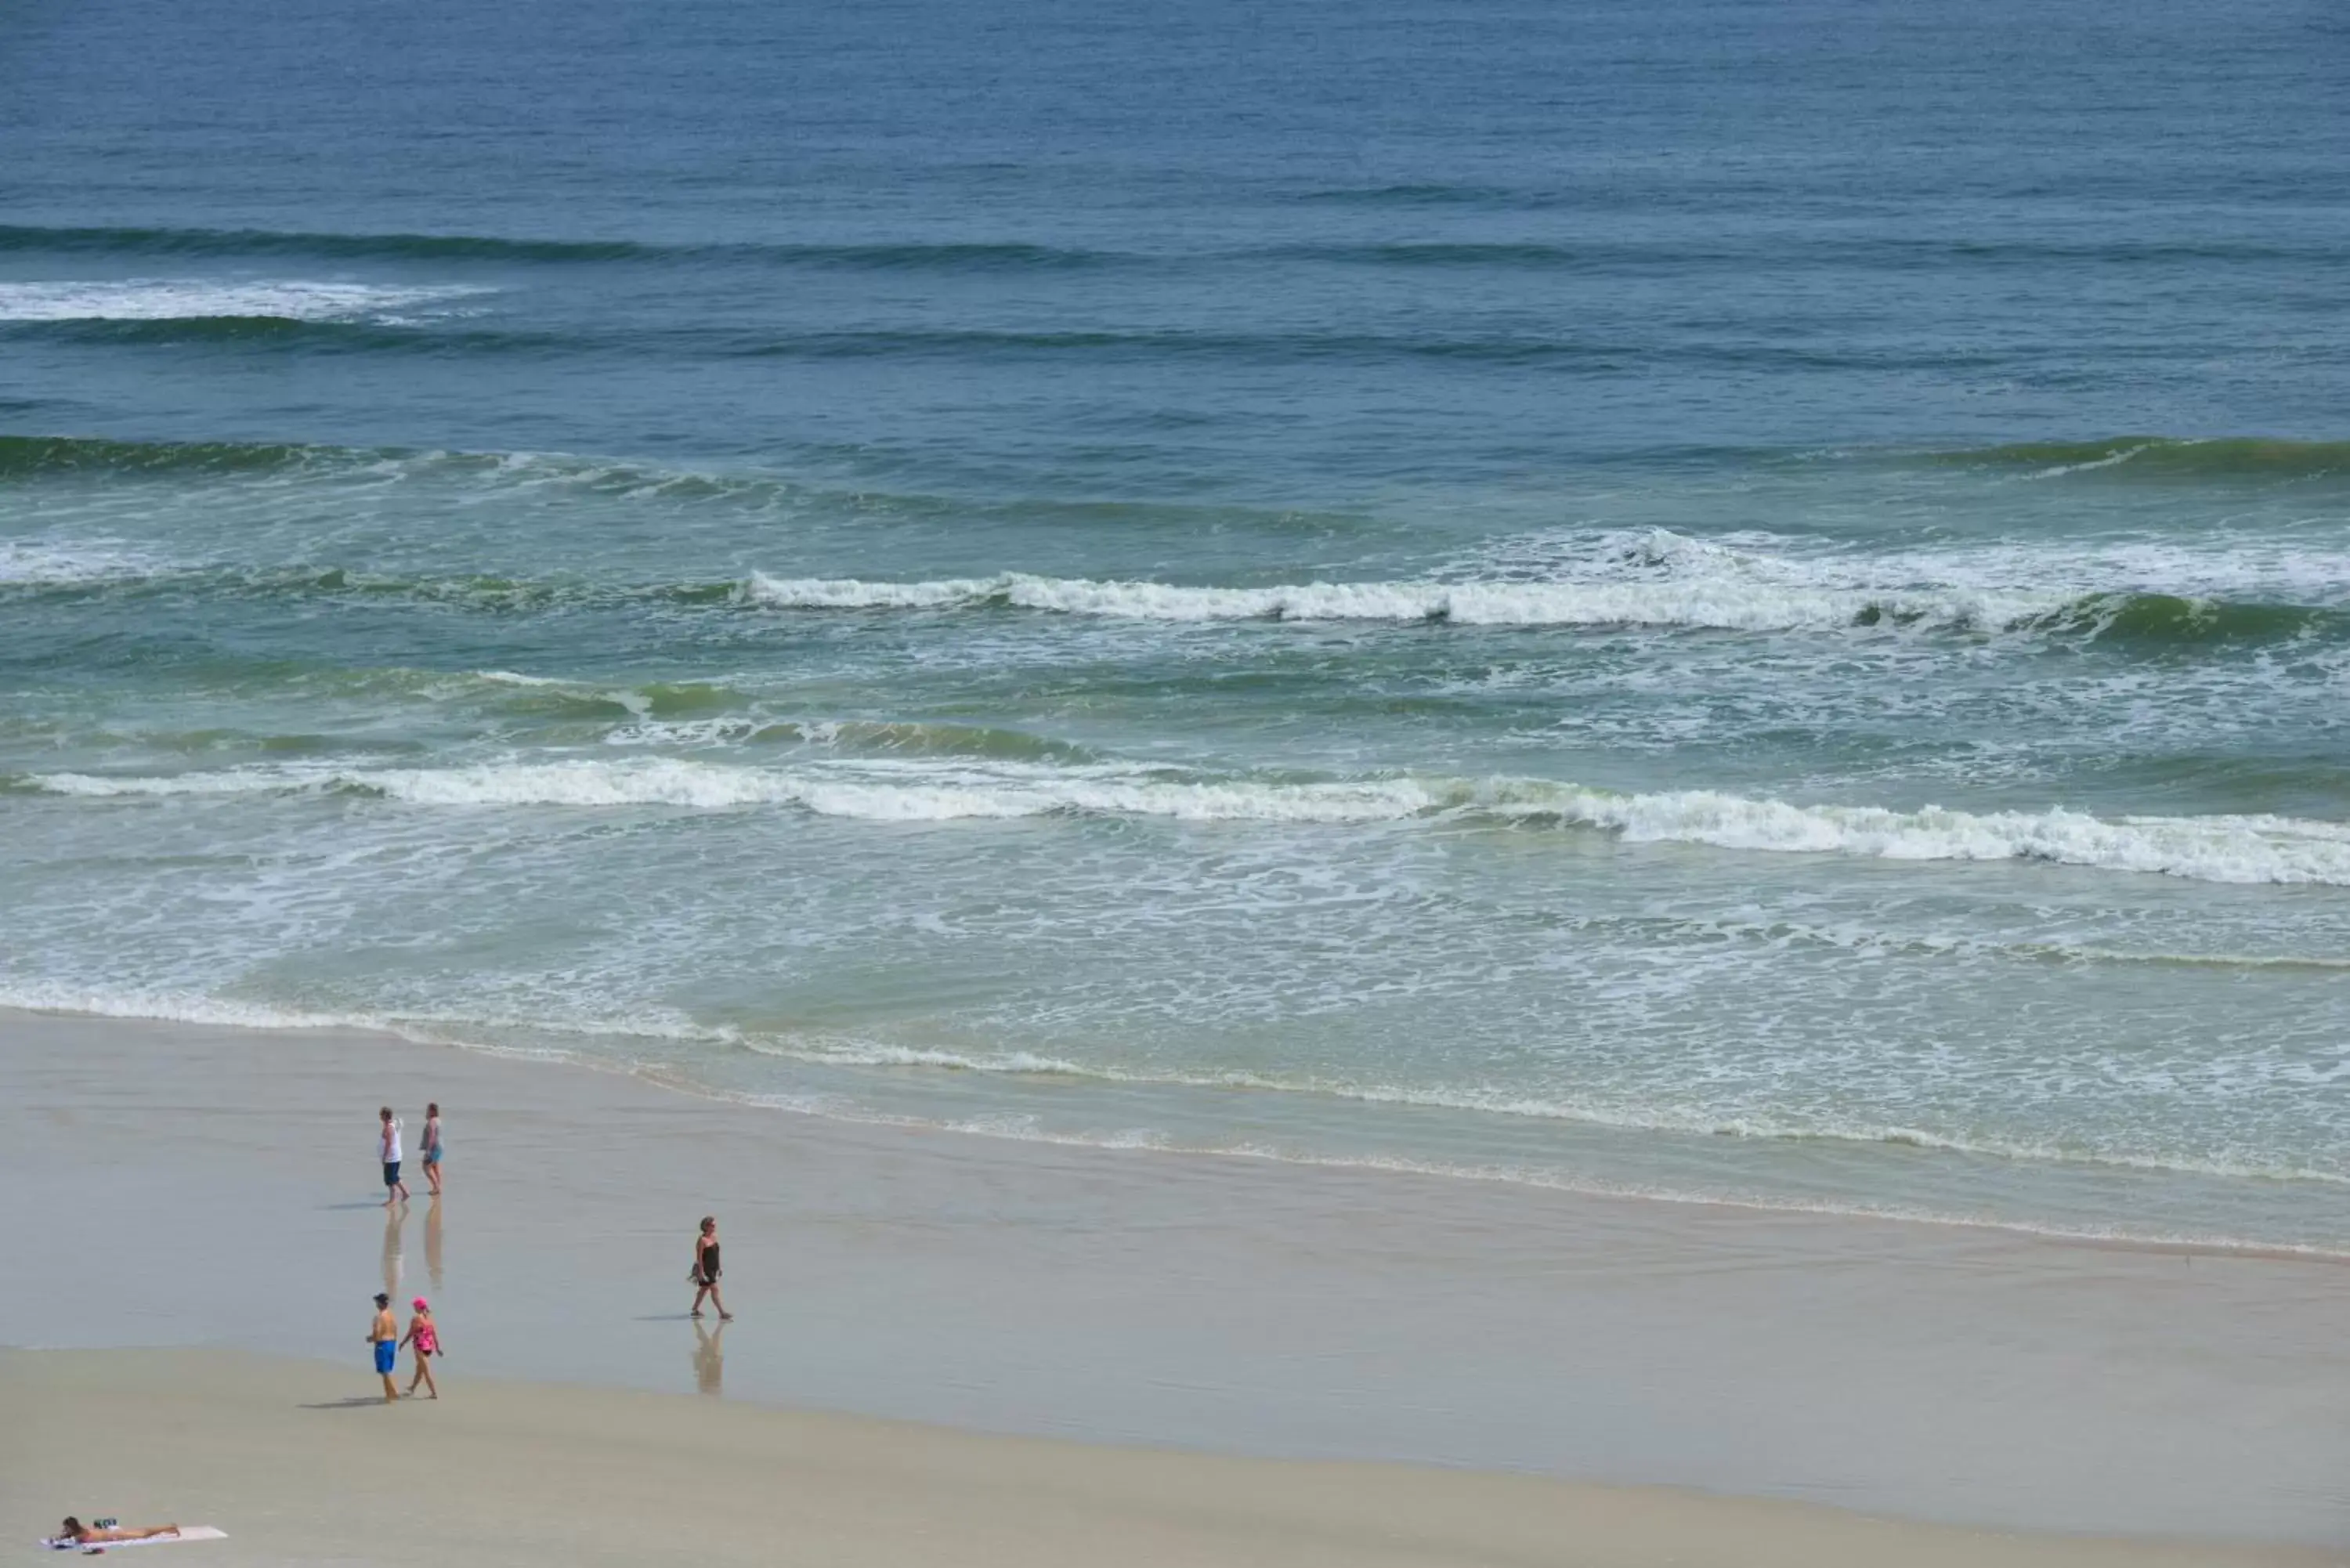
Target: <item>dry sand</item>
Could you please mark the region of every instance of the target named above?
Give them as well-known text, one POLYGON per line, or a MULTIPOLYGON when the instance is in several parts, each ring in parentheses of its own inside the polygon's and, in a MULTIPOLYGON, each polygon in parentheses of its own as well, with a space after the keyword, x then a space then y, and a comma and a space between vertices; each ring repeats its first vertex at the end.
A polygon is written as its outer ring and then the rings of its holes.
POLYGON ((1878 1521, 1820 1507, 1399 1466, 1248 1459, 960 1433, 943 1428, 623 1391, 453 1379, 449 1397, 388 1407, 358 1395, 339 1368, 224 1351, 0 1353, 0 1507, 26 1536, 68 1510, 224 1527, 231 1540, 177 1549, 172 1565, 342 1562, 394 1563, 822 1563, 839 1568, 936 1563, 1005 1568, 1279 1564, 1291 1568, 1472 1564, 1834 1568, 1860 1565, 2090 1568, 2099 1564, 2282 1564, 2335 1561, 2316 1552, 2022 1537, 1878 1521))

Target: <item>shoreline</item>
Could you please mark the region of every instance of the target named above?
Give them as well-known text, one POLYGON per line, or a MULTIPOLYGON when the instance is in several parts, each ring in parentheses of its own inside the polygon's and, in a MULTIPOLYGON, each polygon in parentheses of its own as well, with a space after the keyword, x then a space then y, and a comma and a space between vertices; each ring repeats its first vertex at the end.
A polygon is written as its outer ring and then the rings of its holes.
MULTIPOLYGON (((1515 1166, 1467 1164, 1398 1155, 1341 1153, 1010 1129, 985 1118, 953 1119, 827 1106, 824 1096, 780 1096, 726 1089, 689 1079, 663 1064, 605 1058, 564 1048, 503 1044, 442 1034, 439 1023, 334 1015, 205 1016, 202 1008, 183 1014, 20 1001, 0 1001, 0 1020, 14 1015, 166 1028, 215 1029, 299 1038, 362 1037, 420 1049, 459 1051, 498 1061, 579 1069, 633 1081, 708 1103, 856 1127, 1102 1152, 1225 1160, 1519 1188, 1584 1199, 1976 1231, 2063 1244, 2350 1265, 2350 1247, 2184 1231, 2146 1231, 1833 1198, 1818 1199, 1645 1186, 1515 1166)), ((2047 1172, 2071 1170, 2088 1176, 2273 1181, 2296 1179, 2255 1170, 2200 1170, 2004 1150, 1918 1135, 1869 1137, 1819 1134, 1809 1140, 1842 1149, 1899 1148, 1964 1161, 2010 1161, 2047 1172)), ((1180 1079, 1088 1079, 1089 1085, 1255 1093, 1259 1085, 1180 1079)), ((1579 1128, 1674 1138, 1711 1137, 1721 1129, 1575 1122, 1579 1128)), ((1478 1116, 1479 1108, 1409 1102, 1405 1109, 1478 1116)), ((1351 1097, 1341 1092, 1284 1087, 1269 1092, 1351 1097)), ((1033 1069, 1036 1078, 1057 1078, 1059 1070, 1049 1063, 1033 1069)))
POLYGON ((0 1237, 16 1257, 61 1256, 91 1232, 109 1242, 69 1285, 33 1269, 0 1283, 0 1316, 13 1343, 57 1346, 203 1345, 350 1362, 368 1293, 390 1281, 432 1296, 460 1375, 650 1389, 710 1387, 764 1407, 848 1412, 984 1432, 1284 1460, 1428 1465, 1804 1501, 1973 1527, 2342 1546, 2350 1541, 2350 1498, 2338 1480, 2350 1361, 2335 1345, 2339 1265, 1835 1216, 1689 1206, 1408 1174, 1035 1143, 797 1116, 697 1096, 633 1075, 336 1031, 305 1034, 0 1012, 0 1133, 18 1175, 0 1237), (450 1198, 386 1217, 368 1162, 375 1105, 389 1099, 414 1122, 429 1096, 450 1114, 450 1198), (691 1222, 716 1209, 727 1244, 729 1303, 742 1317, 706 1355, 680 1316, 691 1222))

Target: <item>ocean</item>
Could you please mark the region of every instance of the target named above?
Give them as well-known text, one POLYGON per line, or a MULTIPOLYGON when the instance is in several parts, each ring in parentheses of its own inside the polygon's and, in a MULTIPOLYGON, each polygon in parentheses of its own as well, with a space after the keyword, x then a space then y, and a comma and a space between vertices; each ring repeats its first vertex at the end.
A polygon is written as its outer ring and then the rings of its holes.
POLYGON ((2350 26, 2330 7, 2166 0, 2131 8, 1795 3, 1066 5, 279 6, 99 0, 18 17, 0 55, 0 1004, 282 1026, 359 1021, 422 1040, 610 1065, 784 1112, 1692 1200, 2350 1253, 2350 26))

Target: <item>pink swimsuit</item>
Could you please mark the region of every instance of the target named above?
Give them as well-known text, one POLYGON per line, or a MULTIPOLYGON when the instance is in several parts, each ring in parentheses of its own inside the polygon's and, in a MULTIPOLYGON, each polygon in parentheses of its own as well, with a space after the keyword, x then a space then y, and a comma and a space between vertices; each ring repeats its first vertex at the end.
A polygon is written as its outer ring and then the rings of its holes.
POLYGON ((437 1335, 433 1327, 429 1324, 420 1324, 415 1331, 413 1338, 414 1346, 420 1355, 428 1355, 437 1354, 437 1335))

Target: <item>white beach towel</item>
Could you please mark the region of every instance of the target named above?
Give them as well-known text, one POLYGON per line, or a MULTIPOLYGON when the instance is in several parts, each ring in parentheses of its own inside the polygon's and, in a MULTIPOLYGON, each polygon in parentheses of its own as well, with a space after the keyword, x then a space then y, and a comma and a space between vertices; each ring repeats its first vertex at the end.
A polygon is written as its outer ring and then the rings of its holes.
POLYGON ((183 1526, 175 1534, 138 1540, 83 1543, 65 1539, 45 1539, 39 1543, 45 1548, 55 1550, 78 1550, 88 1554, 134 1547, 172 1543, 181 1542, 226 1539, 225 1532, 214 1527, 203 1526, 183 1526))

